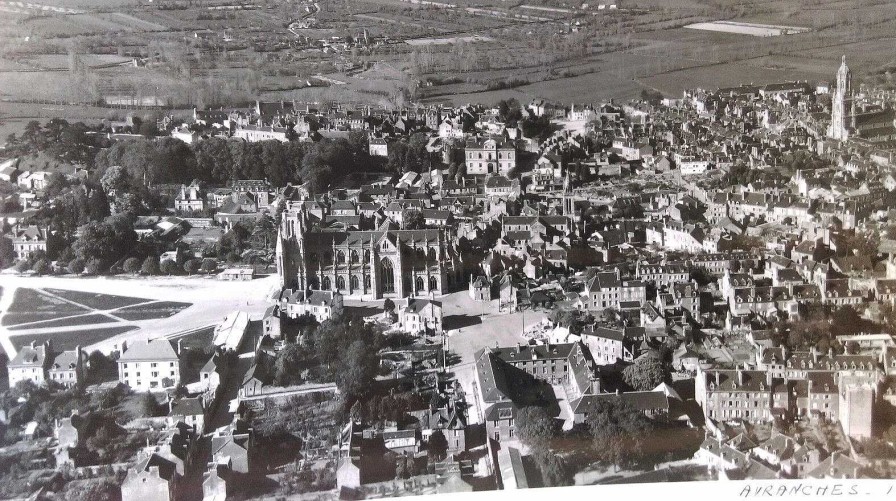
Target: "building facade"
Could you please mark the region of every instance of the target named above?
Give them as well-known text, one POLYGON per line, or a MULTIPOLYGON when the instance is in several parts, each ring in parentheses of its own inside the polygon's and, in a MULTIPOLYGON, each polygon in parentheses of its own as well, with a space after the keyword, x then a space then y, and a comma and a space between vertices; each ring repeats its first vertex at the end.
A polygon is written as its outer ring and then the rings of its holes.
POLYGON ((461 270, 459 253, 445 230, 430 229, 420 230, 400 230, 386 223, 375 231, 328 231, 312 226, 312 222, 301 203, 291 205, 283 214, 277 248, 277 267, 283 286, 297 290, 337 291, 347 298, 377 299, 416 296, 441 295, 463 280, 461 270))

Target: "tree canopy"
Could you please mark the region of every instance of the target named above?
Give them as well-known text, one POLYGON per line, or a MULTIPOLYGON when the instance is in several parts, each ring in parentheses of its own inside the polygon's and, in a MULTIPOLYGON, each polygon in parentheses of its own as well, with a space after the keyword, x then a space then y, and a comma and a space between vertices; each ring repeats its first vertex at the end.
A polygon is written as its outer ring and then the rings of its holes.
POLYGON ((647 355, 639 358, 631 365, 627 367, 623 370, 623 379, 629 386, 638 391, 650 391, 660 384, 670 380, 670 371, 668 365, 657 356, 653 355, 647 355))

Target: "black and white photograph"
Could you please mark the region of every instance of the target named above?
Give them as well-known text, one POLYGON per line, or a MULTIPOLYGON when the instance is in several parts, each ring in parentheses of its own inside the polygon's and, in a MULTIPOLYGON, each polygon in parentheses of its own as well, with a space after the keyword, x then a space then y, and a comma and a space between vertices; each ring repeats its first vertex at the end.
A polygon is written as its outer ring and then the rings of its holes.
POLYGON ((434 501, 524 501, 546 499, 720 499, 896 498, 896 1, 887 0, 25 0, 0 0, 0 501, 322 501, 425 497, 434 501))

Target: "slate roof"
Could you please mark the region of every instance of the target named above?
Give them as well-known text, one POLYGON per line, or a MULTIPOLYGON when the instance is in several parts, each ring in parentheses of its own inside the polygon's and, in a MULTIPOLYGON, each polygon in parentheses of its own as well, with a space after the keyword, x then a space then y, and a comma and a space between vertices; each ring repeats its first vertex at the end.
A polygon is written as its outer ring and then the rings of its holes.
POLYGON ((152 341, 141 341, 135 342, 125 350, 117 362, 121 363, 124 362, 147 361, 177 361, 179 358, 172 345, 168 340, 163 339, 152 341))

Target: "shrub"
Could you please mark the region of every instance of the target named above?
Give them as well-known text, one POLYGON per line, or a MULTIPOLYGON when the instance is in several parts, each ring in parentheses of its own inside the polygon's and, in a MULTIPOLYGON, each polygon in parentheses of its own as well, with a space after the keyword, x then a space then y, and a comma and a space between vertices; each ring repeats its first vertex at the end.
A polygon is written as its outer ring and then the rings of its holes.
POLYGON ((124 271, 131 274, 135 274, 141 270, 141 263, 139 259, 135 257, 131 257, 124 261, 123 266, 124 271))
POLYGON ((162 273, 169 275, 176 274, 180 269, 180 268, 175 261, 168 259, 165 260, 160 263, 160 269, 162 273))
POLYGON ((141 268, 141 272, 146 275, 157 275, 159 272, 159 264, 158 259, 154 256, 148 256, 143 262, 141 268))
POLYGON ((82 273, 85 269, 85 265, 84 261, 80 258, 75 258, 69 262, 67 268, 70 273, 78 275, 82 273))

